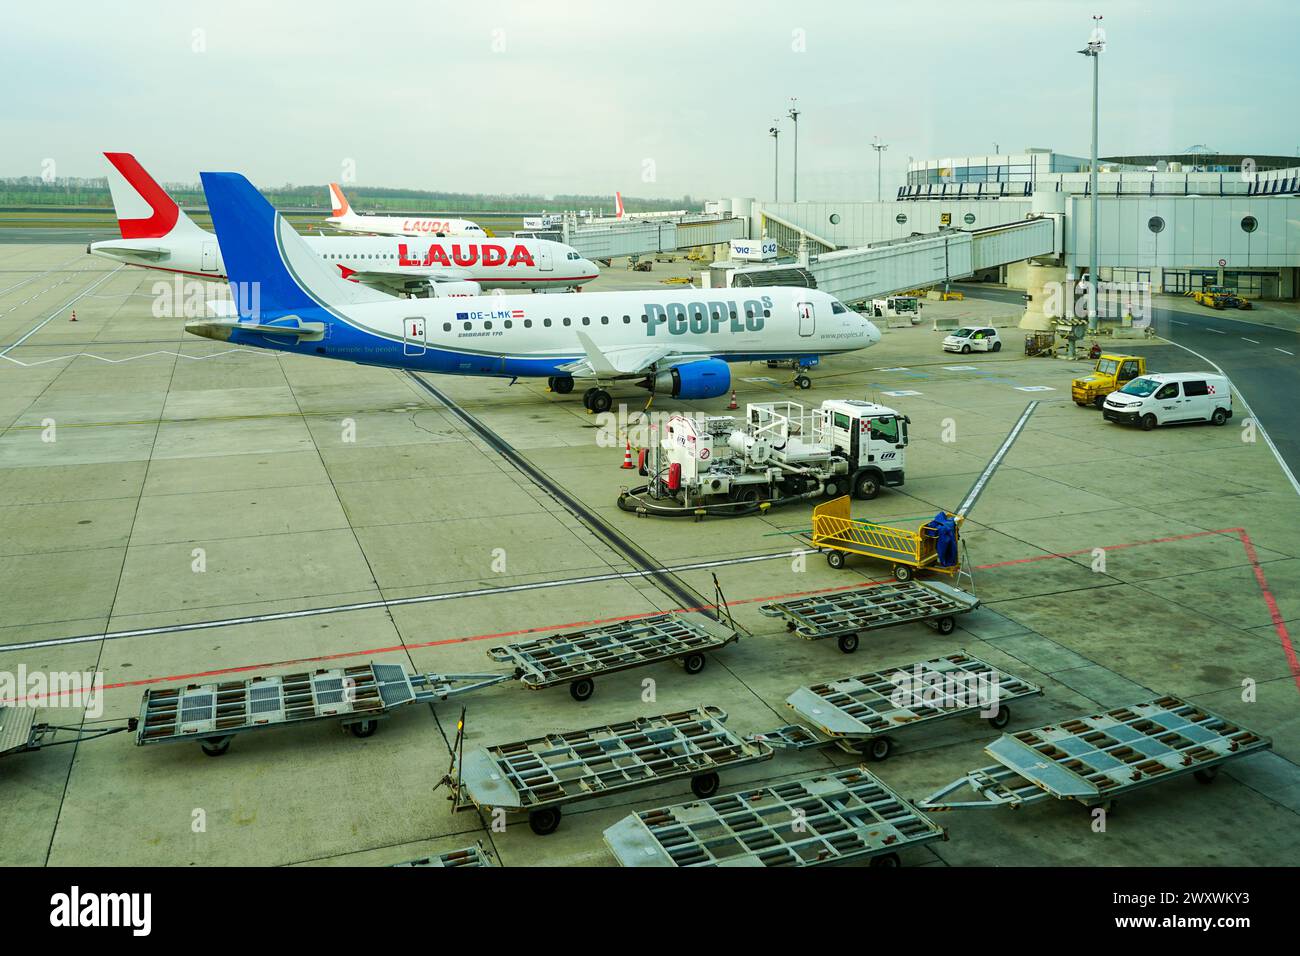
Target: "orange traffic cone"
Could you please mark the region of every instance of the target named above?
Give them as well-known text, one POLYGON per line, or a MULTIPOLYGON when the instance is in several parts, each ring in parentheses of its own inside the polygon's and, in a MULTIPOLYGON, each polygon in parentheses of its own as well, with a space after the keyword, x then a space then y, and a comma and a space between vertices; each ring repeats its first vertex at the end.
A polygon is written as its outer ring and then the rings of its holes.
POLYGON ((622 469, 631 469, 635 467, 632 459, 632 455, 630 447, 630 439, 625 439, 625 455, 624 460, 621 466, 622 469))
POLYGON ((77 322, 76 314, 75 310, 72 310, 70 317, 70 322, 77 322))
POLYGON ((726 406, 728 410, 734 410, 738 409, 738 406, 735 389, 733 388, 728 406, 726 406))

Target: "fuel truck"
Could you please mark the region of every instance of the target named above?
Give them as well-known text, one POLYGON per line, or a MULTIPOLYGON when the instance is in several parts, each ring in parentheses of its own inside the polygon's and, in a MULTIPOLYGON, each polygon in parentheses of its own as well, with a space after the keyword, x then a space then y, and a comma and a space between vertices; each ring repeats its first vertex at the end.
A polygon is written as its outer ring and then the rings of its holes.
POLYGON ((861 499, 874 499, 883 487, 903 486, 910 419, 889 407, 864 400, 836 399, 810 409, 793 402, 747 404, 744 417, 672 415, 649 446, 640 451, 637 467, 648 483, 622 492, 618 504, 624 510, 653 515, 742 515, 801 500, 850 494, 861 499))

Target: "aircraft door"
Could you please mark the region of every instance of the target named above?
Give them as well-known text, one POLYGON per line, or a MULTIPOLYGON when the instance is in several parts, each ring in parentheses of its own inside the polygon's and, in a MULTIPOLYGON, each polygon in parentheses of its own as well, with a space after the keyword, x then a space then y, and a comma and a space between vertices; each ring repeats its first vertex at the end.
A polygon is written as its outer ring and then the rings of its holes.
POLYGON ((201 270, 205 272, 217 272, 217 243, 214 241, 204 241, 201 246, 201 270))
POLYGON ((797 309, 799 320, 799 335, 805 337, 813 335, 815 328, 815 312, 813 303, 809 302, 801 302, 797 304, 797 309))
POLYGON ((425 321, 424 317, 408 317, 404 319, 403 354, 408 356, 423 355, 426 350, 425 321))
POLYGON ((554 268, 551 249, 547 245, 543 244, 538 247, 538 255, 537 259, 540 270, 546 272, 553 271, 554 268))

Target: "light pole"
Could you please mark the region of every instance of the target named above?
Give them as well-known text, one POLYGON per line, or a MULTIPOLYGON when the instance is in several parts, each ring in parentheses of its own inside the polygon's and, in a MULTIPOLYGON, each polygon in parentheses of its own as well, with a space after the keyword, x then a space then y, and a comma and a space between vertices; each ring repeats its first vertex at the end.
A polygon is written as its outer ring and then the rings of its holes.
POLYGON ((880 141, 880 137, 876 135, 872 147, 877 153, 878 163, 877 202, 880 202, 882 197, 881 190, 881 175, 882 153, 889 147, 880 141))
POLYGON ((779 126, 779 118, 774 120, 774 124, 769 130, 769 134, 773 137, 774 143, 774 202, 779 202, 779 137, 780 133, 779 126))
POLYGON ((1088 323, 1090 332, 1097 329, 1096 314, 1097 288, 1098 228, 1098 118, 1099 58, 1106 45, 1106 39, 1100 15, 1093 15, 1094 27, 1086 48, 1077 52, 1093 59, 1092 121, 1091 159, 1090 168, 1090 220, 1088 298, 1088 323))
POLYGON ((791 106, 788 111, 788 115, 794 123, 793 175, 793 200, 797 202, 798 167, 797 163, 798 157, 798 119, 800 112, 795 105, 797 98, 791 97, 791 106))

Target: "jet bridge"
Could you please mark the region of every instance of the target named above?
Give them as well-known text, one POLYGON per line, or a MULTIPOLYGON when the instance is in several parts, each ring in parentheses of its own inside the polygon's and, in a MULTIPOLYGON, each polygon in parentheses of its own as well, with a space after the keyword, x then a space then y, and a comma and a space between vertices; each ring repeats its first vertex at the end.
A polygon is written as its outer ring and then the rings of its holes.
MULTIPOLYGON (((905 290, 936 285, 965 278, 984 268, 1034 258, 1057 256, 1061 247, 1060 224, 1055 218, 1037 218, 972 231, 948 230, 811 255, 804 269, 816 287, 848 303, 864 301, 905 290)), ((790 273, 790 263, 744 267, 728 271, 729 285, 780 285, 782 275, 790 273)))
POLYGON ((636 220, 600 223, 565 222, 559 229, 523 231, 516 235, 534 235, 568 244, 584 257, 594 260, 606 260, 616 257, 649 255, 698 247, 722 244, 749 236, 746 218, 708 214, 692 214, 669 220, 636 220))

